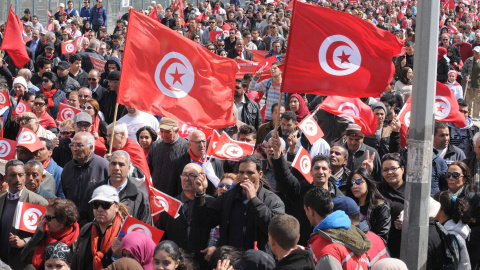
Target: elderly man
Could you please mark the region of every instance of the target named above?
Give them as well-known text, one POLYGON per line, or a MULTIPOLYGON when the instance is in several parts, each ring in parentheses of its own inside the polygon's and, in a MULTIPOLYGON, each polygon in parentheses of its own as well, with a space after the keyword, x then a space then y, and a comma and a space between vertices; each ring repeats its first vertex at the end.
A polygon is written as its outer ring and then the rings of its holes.
POLYGON ((33 29, 32 32, 32 39, 26 43, 26 46, 32 50, 33 55, 34 59, 44 51, 42 42, 40 42, 40 30, 36 29, 33 29))
MULTIPOLYGON (((23 68, 19 70, 17 75, 23 77, 25 80, 27 84, 27 88, 31 93, 36 94, 41 90, 35 85, 31 82, 32 77, 32 73, 29 69, 23 68)), ((12 95, 12 90, 11 93, 12 95)))
POLYGON ((113 140, 112 151, 123 150, 127 152, 130 156, 131 161, 142 173, 145 177, 145 180, 139 180, 139 178, 135 178, 135 185, 148 194, 147 187, 146 183, 150 181, 150 171, 146 160, 144 154, 143 150, 140 145, 128 137, 128 128, 126 124, 122 122, 118 122, 115 126, 115 133, 113 130, 113 124, 110 124, 107 128, 107 145, 110 145, 110 140, 113 140))
POLYGON ((98 40, 92 39, 89 43, 88 48, 84 49, 85 50, 78 53, 78 54, 82 59, 82 66, 85 71, 85 72, 89 72, 93 69, 93 65, 90 58, 91 57, 104 61, 104 57, 99 54, 100 43, 98 40))
POLYGON ((163 117, 160 121, 159 127, 162 140, 158 140, 152 144, 147 158, 147 162, 152 176, 153 186, 157 189, 163 192, 168 192, 169 181, 173 178, 173 170, 174 162, 184 154, 189 148, 186 140, 182 138, 178 135, 178 122, 169 118, 163 117))
MULTIPOLYGON (((209 237, 210 229, 195 226, 192 222, 194 205, 195 193, 194 183, 197 178, 206 176, 200 165, 193 163, 188 163, 184 168, 181 176, 182 193, 176 197, 183 203, 179 211, 179 216, 176 218, 171 217, 167 212, 163 211, 155 224, 156 227, 166 232, 165 233, 162 239, 174 241, 177 244, 188 253, 195 253, 194 257, 198 262, 205 263, 204 256, 200 251, 207 247, 209 237)), ((213 197, 206 195, 205 199, 208 204, 214 201, 213 197)))
POLYGON ((260 181, 263 175, 262 167, 260 159, 254 156, 245 156, 239 162, 239 169, 235 187, 216 199, 212 204, 205 204, 207 185, 207 178, 203 176, 196 178, 194 183, 195 191, 195 205, 193 211, 193 227, 212 228, 220 224, 220 236, 217 246, 228 245, 246 250, 254 248, 254 242, 259 250, 265 250, 268 240, 268 227, 270 220, 277 214, 285 213, 285 206, 281 199, 271 191, 263 187, 260 181))
POLYGON ((91 96, 98 101, 100 100, 107 91, 108 90, 99 84, 100 78, 100 72, 95 69, 91 69, 88 75, 88 80, 89 88, 91 91, 91 96))
POLYGON ((56 196, 42 188, 40 184, 41 184, 46 177, 46 172, 43 168, 43 164, 36 160, 31 160, 26 163, 24 167, 26 176, 25 183, 26 188, 31 191, 39 195, 48 200, 56 198, 56 196))
POLYGON ((473 50, 473 56, 468 58, 464 63, 461 73, 463 78, 465 78, 467 82, 470 80, 471 84, 466 91, 465 96, 466 94, 465 100, 468 102, 471 109, 471 117, 474 119, 478 119, 480 110, 480 50, 480 46, 476 46, 473 50))
POLYGON ((468 58, 473 56, 472 45, 469 43, 464 41, 464 35, 461 33, 457 33, 454 38, 455 43, 452 45, 455 46, 459 49, 461 58, 464 63, 468 58))
POLYGON ((25 188, 25 171, 23 162, 14 159, 7 162, 5 166, 5 176, 4 178, 9 187, 7 191, 0 196, 0 259, 14 269, 33 269, 33 266, 29 265, 28 268, 22 261, 20 257, 21 252, 26 243, 28 242, 33 234, 15 229, 14 225, 18 202, 24 202, 42 205, 46 206, 48 203, 43 197, 25 188))
MULTIPOLYGON (((60 167, 64 167, 68 162, 72 160, 72 151, 70 147, 74 134, 69 138, 61 138, 58 142, 58 146, 53 149, 52 157, 60 167)), ((87 132, 91 133, 92 129, 92 117, 84 112, 82 112, 75 115, 74 120, 74 125, 73 125, 75 133, 82 132, 87 132)), ((97 155, 102 157, 106 154, 107 150, 103 141, 99 139, 95 139, 94 144, 94 153, 97 155)))
MULTIPOLYGON (((150 224, 151 220, 149 201, 147 194, 138 189, 132 180, 128 175, 131 168, 131 164, 130 155, 126 152, 122 150, 118 150, 112 153, 109 163, 109 173, 110 177, 89 190, 86 197, 90 197, 97 186, 108 185, 114 187, 118 193, 120 202, 126 206, 130 215, 135 218, 148 224, 150 224)), ((85 200, 79 210, 80 214, 80 225, 82 226, 87 223, 93 221, 94 216, 90 205, 85 200)))
POLYGON ((73 159, 66 164, 62 173, 62 188, 65 195, 65 198, 71 200, 78 208, 86 198, 85 195, 87 191, 98 183, 108 178, 108 160, 94 154, 95 140, 92 134, 87 132, 80 132, 75 134, 70 145, 73 157, 73 159))
POLYGON ((253 57, 253 56, 252 52, 246 49, 245 48, 245 44, 243 39, 237 39, 235 45, 235 47, 231 49, 228 53, 227 57, 229 58, 236 59, 241 59, 248 60, 252 61, 253 57))
POLYGON ((118 234, 122 226, 123 218, 119 211, 119 196, 117 191, 113 186, 104 185, 98 187, 94 190, 90 200, 86 199, 93 210, 94 220, 82 227, 73 252, 77 256, 73 256, 73 260, 71 265, 72 269, 102 269, 107 267, 113 262, 112 255, 113 255, 112 248, 113 240, 118 234))
POLYGON ((138 143, 137 140, 136 133, 141 127, 148 126, 152 127, 157 134, 159 131, 159 123, 157 118, 152 115, 148 113, 143 112, 135 108, 126 105, 126 107, 128 114, 119 119, 119 123, 120 122, 126 123, 128 130, 128 137, 138 143))
POLYGON ((40 138, 41 142, 42 140, 43 147, 33 153, 33 159, 39 161, 42 165, 45 170, 54 178, 56 186, 56 193, 54 194, 58 197, 65 198, 61 186, 61 175, 64 169, 57 165, 57 163, 51 158, 53 151, 54 147, 52 141, 45 138, 40 138))
MULTIPOLYGON (((190 149, 184 152, 184 154, 175 161, 173 168, 173 173, 172 177, 169 182, 168 195, 177 197, 182 191, 181 185, 181 181, 180 176, 185 166, 190 163, 195 163, 203 167, 203 164, 208 161, 206 155, 207 145, 207 141, 205 135, 202 131, 198 130, 193 130, 188 136, 188 145, 190 149)), ((212 171, 206 171, 208 177, 215 177, 211 174, 215 174, 219 178, 224 174, 223 165, 221 161, 211 157, 209 161, 212 166, 212 171)), ((211 179, 209 179, 208 184, 207 193, 211 195, 215 194, 215 187, 212 183, 211 179)))

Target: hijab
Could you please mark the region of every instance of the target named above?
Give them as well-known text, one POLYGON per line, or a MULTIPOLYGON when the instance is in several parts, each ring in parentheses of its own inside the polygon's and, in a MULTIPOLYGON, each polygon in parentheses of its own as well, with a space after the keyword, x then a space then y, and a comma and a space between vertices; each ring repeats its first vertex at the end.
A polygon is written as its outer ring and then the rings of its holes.
MULTIPOLYGON (((299 103, 299 107, 297 111, 295 113, 297 118, 297 122, 301 122, 304 118, 306 116, 310 113, 306 104, 303 98, 298 94, 292 94, 290 98, 290 100, 295 97, 296 98, 298 99, 299 103)), ((291 111, 290 107, 288 106, 287 110, 289 110, 291 111)))
POLYGON ((123 238, 121 246, 121 250, 125 250, 129 251, 145 270, 153 270, 153 261, 154 251, 156 246, 152 239, 144 232, 134 231, 129 233, 123 238))

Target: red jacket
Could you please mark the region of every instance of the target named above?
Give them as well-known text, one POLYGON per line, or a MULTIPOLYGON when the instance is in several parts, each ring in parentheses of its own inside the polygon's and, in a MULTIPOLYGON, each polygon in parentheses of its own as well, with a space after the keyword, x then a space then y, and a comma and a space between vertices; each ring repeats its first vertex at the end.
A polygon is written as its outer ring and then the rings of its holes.
POLYGON ((376 262, 381 259, 387 258, 387 252, 385 244, 383 240, 376 234, 370 231, 369 230, 366 234, 372 244, 372 247, 366 252, 367 256, 369 262, 368 263, 370 268, 373 267, 376 262))
POLYGON ((452 44, 455 46, 459 49, 462 61, 465 63, 465 62, 469 57, 473 56, 473 50, 472 45, 467 42, 465 42, 461 45, 457 44, 459 43, 452 44))

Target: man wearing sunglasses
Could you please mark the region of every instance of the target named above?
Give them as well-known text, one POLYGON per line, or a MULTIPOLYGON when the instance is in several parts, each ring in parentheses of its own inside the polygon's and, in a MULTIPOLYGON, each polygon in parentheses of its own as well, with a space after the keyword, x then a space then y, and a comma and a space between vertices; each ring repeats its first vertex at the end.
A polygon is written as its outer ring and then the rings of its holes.
MULTIPOLYGON (((222 31, 222 29, 216 25, 216 21, 214 17, 212 15, 208 20, 208 27, 204 29, 201 38, 202 43, 205 44, 208 42, 210 42, 210 32, 213 31, 222 31)), ((221 36, 220 38, 222 38, 221 36)), ((223 37, 223 34, 222 35, 223 37)))
POLYGON ((91 69, 88 75, 88 82, 89 88, 91 92, 91 97, 92 97, 98 101, 100 100, 107 91, 108 90, 99 84, 100 78, 100 74, 98 70, 94 69, 91 69))
POLYGON ((27 265, 20 259, 20 254, 26 244, 34 234, 28 233, 20 230, 16 230, 14 226, 15 222, 14 217, 17 210, 18 202, 25 202, 47 206, 48 202, 41 196, 25 188, 26 174, 25 175, 24 163, 19 160, 14 159, 7 162, 5 166, 5 180, 9 187, 7 191, 0 196, 0 259, 7 264, 13 269, 24 269, 27 265))
POLYGON ((123 218, 119 211, 119 205, 120 199, 117 191, 113 186, 103 185, 95 189, 90 200, 86 199, 93 210, 94 220, 82 227, 74 252, 74 257, 72 263, 72 269, 100 269, 105 268, 113 262, 112 257, 113 253, 112 249, 112 245, 122 226, 123 218))

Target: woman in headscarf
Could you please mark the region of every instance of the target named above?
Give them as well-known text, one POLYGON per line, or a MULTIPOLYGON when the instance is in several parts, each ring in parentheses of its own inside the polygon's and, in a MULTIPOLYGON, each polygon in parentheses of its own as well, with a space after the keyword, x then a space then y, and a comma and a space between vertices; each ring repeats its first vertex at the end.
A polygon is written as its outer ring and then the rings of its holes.
POLYGON ((306 116, 310 113, 307 106, 303 98, 298 94, 292 94, 290 98, 289 105, 287 109, 288 110, 292 111, 296 114, 297 120, 297 122, 301 122, 304 118, 306 116))
POLYGON ((61 242, 55 242, 46 246, 43 254, 45 263, 44 265, 44 269, 49 270, 69 270, 71 262, 72 255, 70 247, 66 244, 61 242))
POLYGON ((463 62, 461 58, 459 49, 455 46, 452 45, 448 47, 446 57, 451 61, 449 61, 451 68, 456 70, 459 71, 460 71, 463 65, 463 62))
POLYGON ((145 270, 153 270, 153 261, 154 251, 156 246, 152 239, 144 232, 134 231, 127 234, 123 239, 121 243, 122 256, 132 258, 138 261, 145 270))
POLYGON ((399 80, 395 83, 394 90, 398 91, 402 94, 404 101, 406 101, 410 95, 412 91, 412 87, 413 71, 410 67, 406 67, 402 68, 399 80))

